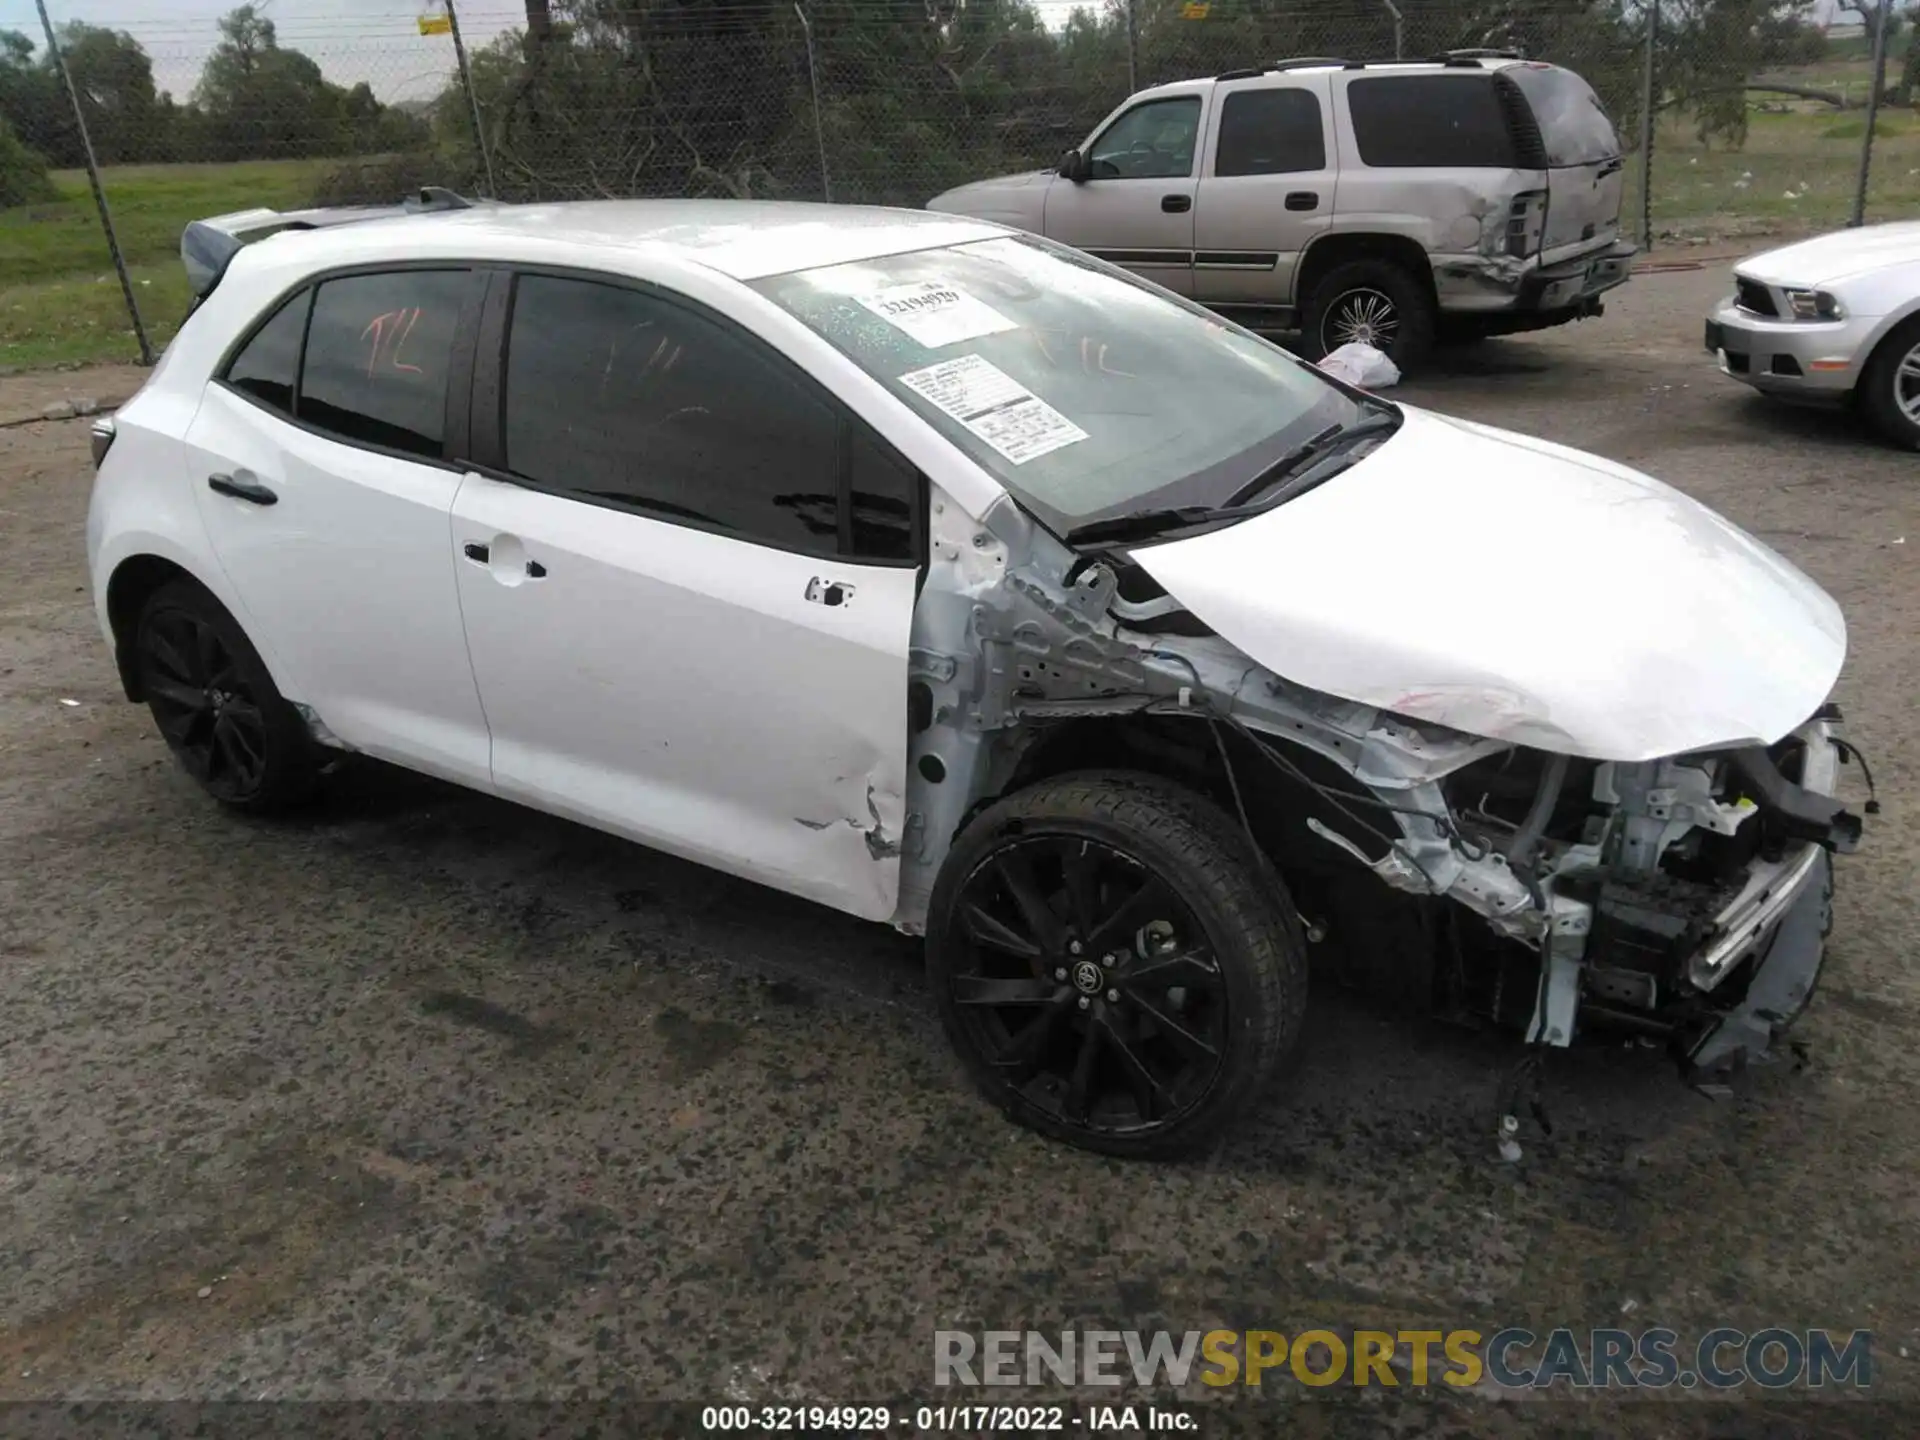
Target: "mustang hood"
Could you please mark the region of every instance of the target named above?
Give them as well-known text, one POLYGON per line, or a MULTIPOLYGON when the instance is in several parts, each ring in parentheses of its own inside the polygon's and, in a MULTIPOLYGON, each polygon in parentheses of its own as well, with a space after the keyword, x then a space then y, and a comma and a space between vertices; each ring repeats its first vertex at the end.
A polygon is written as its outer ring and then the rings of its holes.
POLYGON ((1838 231, 1757 255, 1735 266, 1736 273, 1770 284, 1805 286, 1831 285, 1864 271, 1920 259, 1920 221, 1906 221, 1838 231))
POLYGON ((1298 685, 1490 738, 1586 758, 1638 761, 1723 745, 1773 742, 1806 720, 1827 699, 1846 653, 1845 623, 1834 601, 1794 566, 1704 506, 1648 476, 1568 448, 1408 408, 1403 428, 1359 463, 1297 499, 1218 531, 1133 550, 1133 557, 1173 597, 1258 663, 1298 685))

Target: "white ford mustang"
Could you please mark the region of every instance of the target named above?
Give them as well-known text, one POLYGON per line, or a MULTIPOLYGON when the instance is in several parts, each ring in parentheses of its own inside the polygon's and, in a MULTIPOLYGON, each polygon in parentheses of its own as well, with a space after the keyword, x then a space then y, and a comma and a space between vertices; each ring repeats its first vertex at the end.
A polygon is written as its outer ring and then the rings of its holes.
POLYGON ((230 807, 281 807, 312 793, 329 751, 356 751, 559 814, 927 938, 930 978, 958 1051, 990 1099, 1042 1132, 1119 1154, 1170 1154, 1198 1145, 1259 1093, 1302 1024, 1308 954, 1435 1009, 1504 1021, 1545 1047, 1615 1024, 1666 1036, 1689 1072, 1718 1072, 1762 1050, 1803 1007, 1823 958, 1832 851, 1852 849, 1861 826, 1831 795, 1845 748, 1827 699, 1846 650, 1837 606, 1786 560, 1666 485, 1598 458, 1390 403, 1335 383, 1271 345, 1112 267, 1001 226, 923 213, 724 201, 474 207, 437 191, 395 211, 251 212, 192 225, 182 246, 200 301, 143 390, 98 431, 87 545, 99 618, 124 680, 195 780, 230 807))

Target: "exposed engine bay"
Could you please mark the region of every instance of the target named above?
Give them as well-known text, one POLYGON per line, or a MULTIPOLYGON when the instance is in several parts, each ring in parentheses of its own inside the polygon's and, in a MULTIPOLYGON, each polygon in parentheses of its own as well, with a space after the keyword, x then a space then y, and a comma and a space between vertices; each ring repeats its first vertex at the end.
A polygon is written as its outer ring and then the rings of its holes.
POLYGON ((1713 1076, 1760 1055, 1804 1006, 1817 977, 1830 911, 1830 854, 1854 849, 1862 823, 1833 798, 1840 762, 1853 756, 1828 705, 1778 741, 1633 762, 1571 757, 1461 732, 1293 685, 1218 637, 1120 552, 1073 552, 1005 503, 977 523, 934 492, 932 565, 915 613, 909 712, 912 728, 898 926, 917 932, 949 840, 983 803, 1062 768, 1148 769, 1190 782, 1238 818, 1285 883, 1324 970, 1412 1008, 1495 1022, 1544 1047, 1567 1047, 1581 1034, 1620 1028, 1664 1041, 1691 1077, 1713 1076))

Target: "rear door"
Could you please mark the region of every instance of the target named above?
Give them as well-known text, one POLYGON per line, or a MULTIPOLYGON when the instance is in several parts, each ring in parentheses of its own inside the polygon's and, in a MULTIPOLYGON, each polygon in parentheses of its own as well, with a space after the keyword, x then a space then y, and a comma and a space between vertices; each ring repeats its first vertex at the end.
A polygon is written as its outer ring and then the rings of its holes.
POLYGON ((1299 258, 1313 238, 1330 227, 1335 203, 1336 163, 1328 138, 1331 131, 1331 80, 1326 76, 1301 75, 1276 84, 1265 78, 1226 82, 1217 86, 1195 212, 1194 296, 1207 303, 1283 306, 1291 302, 1299 258))
POLYGON ((465 268, 418 267, 330 277, 293 295, 257 328, 208 388, 186 438, 194 490, 211 543, 241 602, 286 672, 278 678, 289 697, 309 707, 330 732, 357 750, 470 784, 489 785, 488 738, 469 665, 446 535, 462 471, 448 459, 465 421, 469 369, 466 342, 478 313, 478 278, 465 268))
POLYGON ((497 276, 481 334, 481 362, 474 409, 474 460, 454 507, 451 543, 471 660, 493 737, 492 771, 500 793, 871 919, 888 919, 895 910, 904 809, 908 648, 924 522, 920 477, 795 366, 729 320, 660 291, 579 274, 497 276))
POLYGON ((1050 238, 1118 264, 1181 294, 1193 294, 1192 260, 1199 143, 1205 103, 1200 95, 1173 95, 1143 100, 1117 113, 1086 148, 1089 177, 1076 183, 1060 176, 1047 188, 1043 232, 1050 238))
POLYGON ((1619 236, 1624 181, 1622 149, 1613 125, 1590 86, 1578 74, 1549 64, 1528 62, 1500 70, 1496 84, 1511 84, 1525 103, 1539 134, 1548 180, 1548 198, 1541 248, 1542 263, 1551 264, 1611 245, 1619 236))

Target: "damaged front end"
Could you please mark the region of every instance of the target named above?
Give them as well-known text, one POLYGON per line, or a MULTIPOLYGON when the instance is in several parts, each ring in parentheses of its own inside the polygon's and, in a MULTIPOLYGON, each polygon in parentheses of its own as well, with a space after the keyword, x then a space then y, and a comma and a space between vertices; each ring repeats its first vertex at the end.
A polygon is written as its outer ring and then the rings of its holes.
POLYGON ((935 490, 931 566, 915 613, 909 709, 911 732, 898 926, 918 933, 951 839, 991 800, 1062 769, 1147 768, 1183 780, 1235 814, 1289 888, 1309 938, 1337 975, 1425 1009, 1504 1023, 1540 1047, 1567 1047, 1582 1033, 1612 1027, 1662 1039, 1693 1078, 1713 1077, 1761 1055, 1806 1004, 1820 969, 1831 891, 1830 854, 1855 848, 1861 823, 1832 798, 1846 745, 1835 736, 1838 712, 1828 707, 1772 746, 1703 752, 1633 763, 1578 758, 1473 735, 1292 684, 1223 639, 1121 552, 1083 555, 1059 543, 1007 500, 976 521, 935 490))

